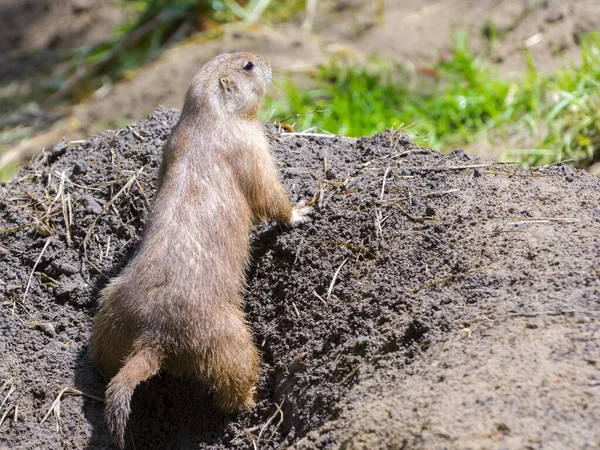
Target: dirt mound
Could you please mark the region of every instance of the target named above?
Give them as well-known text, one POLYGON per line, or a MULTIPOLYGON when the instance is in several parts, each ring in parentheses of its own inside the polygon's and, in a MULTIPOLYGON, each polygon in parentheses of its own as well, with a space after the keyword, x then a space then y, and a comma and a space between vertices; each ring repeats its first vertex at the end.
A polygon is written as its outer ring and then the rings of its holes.
MULTIPOLYGON (((225 416, 214 407, 210 392, 193 381, 161 375, 136 389, 127 445, 132 449, 277 448, 596 448, 600 445, 600 230, 599 179, 563 165, 527 170, 471 158, 459 150, 447 155, 414 146, 403 134, 388 132, 359 140, 280 135, 269 126, 273 148, 291 199, 315 199, 312 221, 289 231, 268 225, 252 234, 253 265, 249 273, 245 309, 264 359, 258 407, 245 415, 225 416)), ((92 397, 62 396, 59 433, 54 415, 40 423, 62 388, 74 388, 90 396, 103 397, 104 384, 89 357, 89 334, 99 288, 122 267, 138 242, 154 189, 161 148, 179 114, 176 110, 156 110, 147 121, 90 139, 75 147, 59 144, 2 188, 0 202, 0 285, 3 313, 0 317, 0 380, 2 443, 12 449, 103 449, 110 445, 100 402, 92 397)))

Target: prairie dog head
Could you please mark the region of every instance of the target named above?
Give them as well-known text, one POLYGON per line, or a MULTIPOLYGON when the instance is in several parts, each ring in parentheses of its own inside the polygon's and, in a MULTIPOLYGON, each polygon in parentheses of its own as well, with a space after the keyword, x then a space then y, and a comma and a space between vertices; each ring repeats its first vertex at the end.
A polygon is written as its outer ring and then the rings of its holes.
POLYGON ((268 57, 259 53, 242 52, 223 54, 217 56, 207 63, 196 73, 188 90, 184 106, 184 114, 189 113, 201 114, 210 112, 206 108, 221 115, 231 115, 247 119, 255 119, 262 104, 266 90, 266 86, 271 80, 271 66, 268 57))

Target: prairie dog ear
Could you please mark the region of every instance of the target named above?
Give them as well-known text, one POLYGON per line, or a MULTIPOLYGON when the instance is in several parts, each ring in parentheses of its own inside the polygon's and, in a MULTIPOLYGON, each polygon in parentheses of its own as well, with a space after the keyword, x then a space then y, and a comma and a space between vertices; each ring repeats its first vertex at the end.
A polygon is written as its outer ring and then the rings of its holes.
POLYGON ((221 87, 223 91, 227 94, 231 93, 233 87, 232 84, 233 84, 231 79, 227 77, 220 77, 219 82, 221 87))

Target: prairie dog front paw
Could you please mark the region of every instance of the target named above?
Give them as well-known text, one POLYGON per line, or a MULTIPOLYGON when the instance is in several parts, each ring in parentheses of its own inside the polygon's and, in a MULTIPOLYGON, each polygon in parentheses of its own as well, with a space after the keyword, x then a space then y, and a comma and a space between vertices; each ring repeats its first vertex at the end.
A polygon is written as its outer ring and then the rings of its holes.
POLYGON ((292 210, 292 214, 290 222, 292 226, 304 223, 310 220, 308 214, 312 211, 312 207, 306 206, 306 201, 301 201, 295 205, 292 210))

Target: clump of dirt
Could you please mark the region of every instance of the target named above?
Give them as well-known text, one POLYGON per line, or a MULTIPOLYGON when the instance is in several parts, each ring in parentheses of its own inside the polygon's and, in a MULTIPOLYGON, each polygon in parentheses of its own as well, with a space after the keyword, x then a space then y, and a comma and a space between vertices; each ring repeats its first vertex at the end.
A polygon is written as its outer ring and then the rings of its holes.
MULTIPOLYGON (((292 200, 314 199, 312 221, 292 230, 267 225, 252 233, 253 259, 244 306, 264 359, 258 406, 252 411, 234 416, 223 415, 214 405, 211 392, 196 382, 163 374, 140 386, 134 396, 127 443, 131 449, 334 448, 353 449, 394 448, 593 448, 599 445, 600 397, 600 228, 599 179, 561 164, 527 170, 470 157, 459 149, 448 155, 414 145, 405 135, 391 131, 360 139, 283 134, 266 126, 283 179, 292 200)), ((104 383, 89 357, 89 333, 100 287, 123 266, 138 243, 153 194, 162 146, 178 117, 178 110, 158 109, 147 120, 115 132, 106 132, 73 147, 61 142, 2 188, 0 203, 0 289, 4 311, 0 318, 0 396, 6 399, 0 410, 5 445, 12 449, 102 449, 111 444, 97 397, 103 397, 104 383), (65 396, 60 404, 60 432, 53 414, 41 422, 59 393, 68 386, 88 396, 65 396)))

